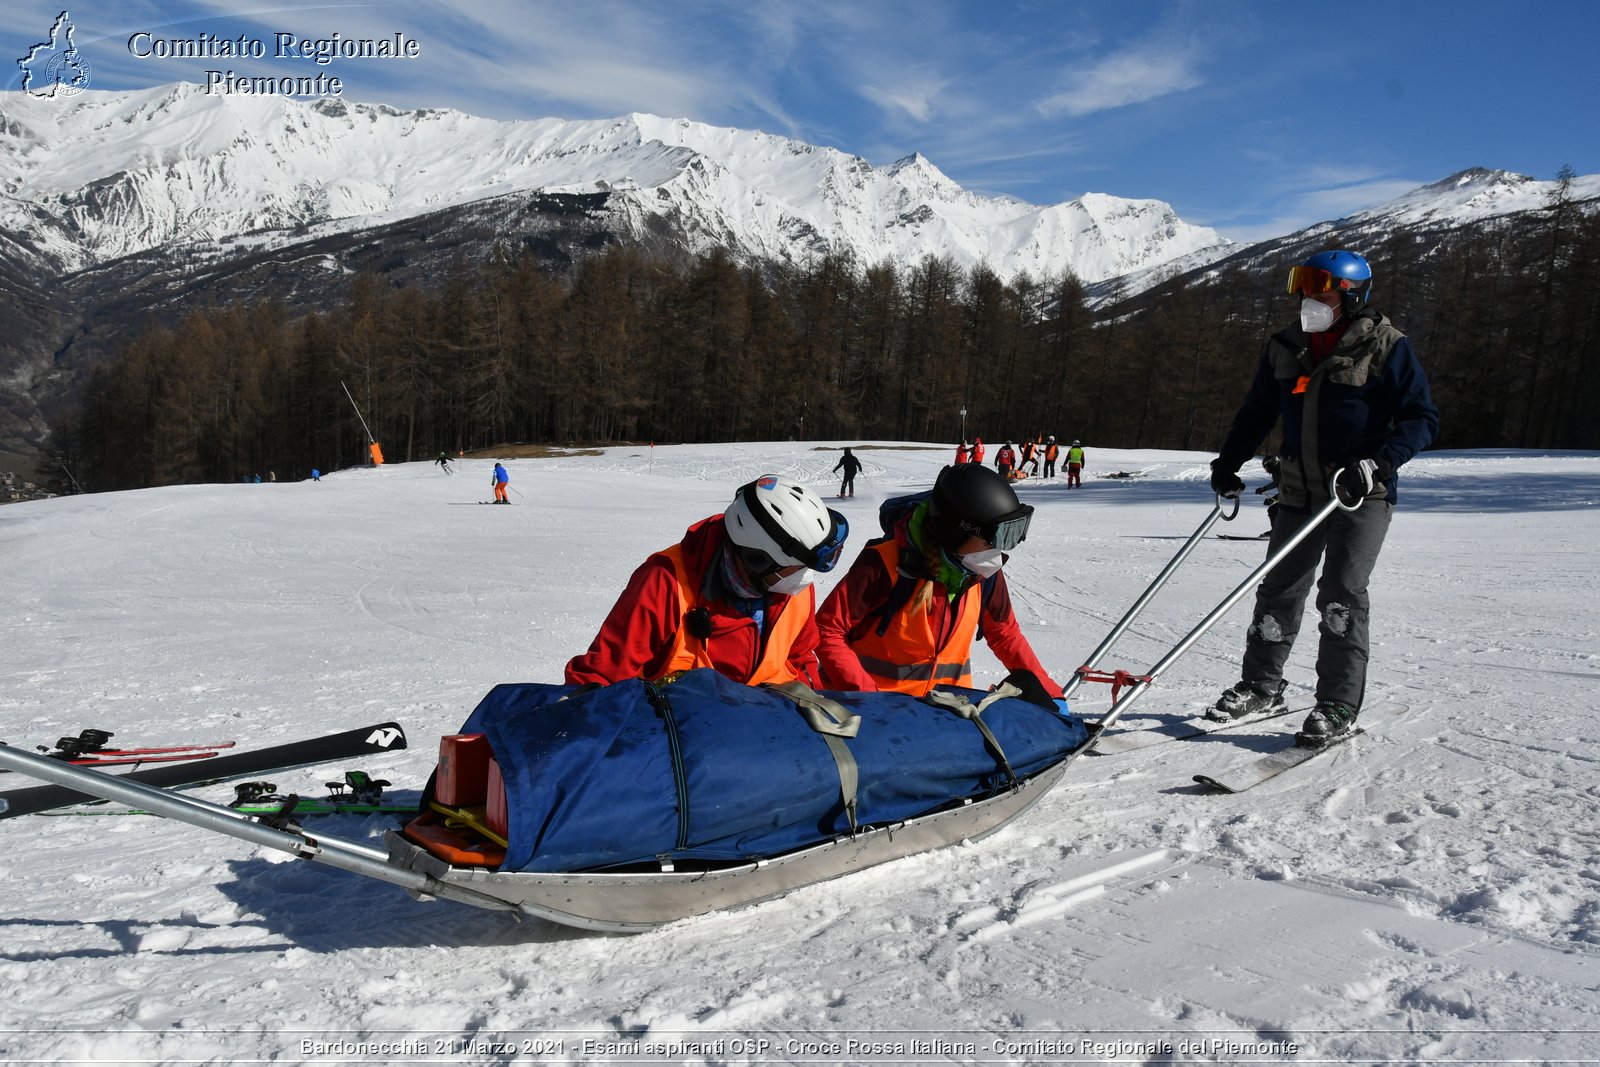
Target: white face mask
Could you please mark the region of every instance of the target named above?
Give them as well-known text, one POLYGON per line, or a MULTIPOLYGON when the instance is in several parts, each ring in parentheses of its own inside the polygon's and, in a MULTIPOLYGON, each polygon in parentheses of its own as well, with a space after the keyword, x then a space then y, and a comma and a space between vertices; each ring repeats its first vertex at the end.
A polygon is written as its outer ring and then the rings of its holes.
POLYGON ((987 578, 1001 570, 1006 555, 999 549, 990 549, 962 555, 958 559, 964 569, 981 578, 987 578))
POLYGON ((815 572, 807 568, 802 568, 792 574, 780 577, 777 581, 767 587, 767 591, 774 594, 785 596, 793 596, 803 591, 815 581, 815 572))
POLYGON ((1336 309, 1311 298, 1303 298, 1300 310, 1300 322, 1302 330, 1307 333, 1318 333, 1326 331, 1334 324, 1336 317, 1336 309))

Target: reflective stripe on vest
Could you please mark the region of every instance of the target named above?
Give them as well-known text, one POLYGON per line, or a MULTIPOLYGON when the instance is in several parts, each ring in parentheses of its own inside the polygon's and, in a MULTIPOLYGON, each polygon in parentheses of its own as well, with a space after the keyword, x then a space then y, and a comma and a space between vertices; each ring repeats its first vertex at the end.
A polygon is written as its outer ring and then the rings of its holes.
MULTIPOLYGON (((881 637, 873 625, 849 642, 864 671, 872 677, 879 690, 921 696, 940 684, 971 687, 970 649, 978 624, 982 600, 981 583, 974 583, 951 609, 958 614, 945 647, 939 648, 926 610, 914 608, 918 590, 914 590, 910 600, 895 613, 881 637)), ((899 547, 892 539, 868 548, 877 551, 890 576, 898 575, 899 547)), ((942 585, 937 587, 933 595, 945 595, 942 585)), ((918 578, 918 588, 925 581, 918 578)))
MULTIPOLYGON (((789 664, 789 655, 807 620, 815 614, 815 588, 807 587, 803 594, 792 597, 775 619, 766 637, 762 656, 754 671, 747 677, 733 679, 750 685, 779 684, 795 681, 800 677, 789 664)), ((690 585, 690 574, 681 545, 674 545, 655 554, 668 560, 673 568, 679 604, 679 624, 674 633, 672 649, 660 673, 663 677, 687 670, 704 667, 714 667, 705 641, 692 639, 683 620, 693 605, 690 593, 691 587, 698 595, 698 583, 690 585)))

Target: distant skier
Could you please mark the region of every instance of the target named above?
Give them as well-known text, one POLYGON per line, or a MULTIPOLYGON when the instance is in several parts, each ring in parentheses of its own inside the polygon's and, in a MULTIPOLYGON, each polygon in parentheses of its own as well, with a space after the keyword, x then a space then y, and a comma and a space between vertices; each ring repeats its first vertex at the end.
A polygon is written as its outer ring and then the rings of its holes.
POLYGON ((862 463, 854 456, 850 447, 845 447, 843 456, 833 469, 836 473, 842 471, 842 481, 839 494, 841 498, 854 495, 854 479, 863 467, 862 463))
POLYGON ((962 441, 957 447, 954 460, 954 465, 962 465, 968 463, 971 456, 970 447, 966 441, 962 441))
POLYGON ((1054 435, 1048 437, 1044 451, 1044 479, 1053 478, 1056 474, 1057 462, 1059 455, 1059 449, 1054 435))
POLYGON ((1085 453, 1078 440, 1074 440, 1067 452, 1067 468, 1068 488, 1081 488, 1081 471, 1086 464, 1085 453))
POLYGON ((1301 624, 1307 595, 1316 579, 1320 638, 1316 661, 1316 703, 1297 736, 1302 744, 1319 746, 1353 729, 1364 697, 1369 656, 1368 585, 1396 504, 1396 470, 1435 439, 1440 418, 1426 377, 1409 340, 1369 303, 1373 272, 1363 256, 1343 249, 1318 252, 1289 271, 1289 292, 1300 299, 1299 319, 1268 339, 1246 397, 1211 468, 1210 488, 1221 497, 1236 497, 1244 488, 1237 471, 1282 419, 1282 438, 1276 475, 1280 499, 1267 549, 1269 556, 1302 532, 1335 492, 1356 510, 1336 510, 1258 585, 1239 681, 1223 693, 1207 716, 1224 721, 1284 707, 1284 670, 1301 624))
POLYGON ((1260 536, 1264 539, 1270 537, 1271 529, 1275 523, 1280 503, 1278 480, 1281 463, 1277 456, 1264 456, 1261 461, 1263 468, 1271 480, 1265 485, 1256 489, 1256 494, 1264 496, 1264 504, 1267 510, 1268 530, 1260 536))
POLYGON ((509 504, 508 492, 509 474, 500 462, 495 463, 492 479, 495 497, 494 504, 509 504))
POLYGON ((441 450, 439 453, 435 463, 440 466, 447 475, 452 473, 448 457, 446 452, 441 450))
POLYGON ((975 437, 971 451, 970 462, 981 465, 984 461, 985 457, 985 447, 982 441, 981 437, 975 437))

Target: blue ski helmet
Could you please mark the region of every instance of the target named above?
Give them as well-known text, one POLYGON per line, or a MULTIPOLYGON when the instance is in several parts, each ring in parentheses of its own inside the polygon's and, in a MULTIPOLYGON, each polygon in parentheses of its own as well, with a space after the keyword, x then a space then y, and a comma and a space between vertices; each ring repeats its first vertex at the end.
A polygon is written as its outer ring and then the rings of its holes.
POLYGON ((1303 296, 1314 295, 1336 288, 1342 293, 1343 309, 1347 316, 1364 307, 1370 298, 1372 279, 1372 271, 1366 259, 1358 253, 1345 250, 1330 250, 1314 254, 1298 266, 1291 268, 1289 279, 1289 293, 1303 296))

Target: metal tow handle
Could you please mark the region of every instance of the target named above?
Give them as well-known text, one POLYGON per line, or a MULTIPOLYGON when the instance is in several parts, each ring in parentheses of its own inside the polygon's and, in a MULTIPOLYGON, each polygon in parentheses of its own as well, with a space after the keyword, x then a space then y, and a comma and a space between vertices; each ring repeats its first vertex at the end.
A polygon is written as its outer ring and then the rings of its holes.
POLYGON ((1348 505, 1343 502, 1337 490, 1338 479, 1347 468, 1343 468, 1330 476, 1328 484, 1330 500, 1315 516, 1263 562, 1168 653, 1140 679, 1134 682, 1107 712, 1086 744, 1077 749, 1068 757, 1069 761, 1093 749, 1102 735, 1114 724, 1129 707, 1151 687, 1155 680, 1192 646, 1209 629, 1336 510, 1354 512, 1362 506, 1364 498, 1358 498, 1348 505))
POLYGON ((1232 521, 1239 513, 1240 501, 1237 494, 1227 498, 1217 493, 1215 506, 1205 519, 1127 612, 1089 656, 1064 689, 1062 698, 1070 698, 1084 680, 1085 676, 1097 668, 1101 659, 1129 628, 1133 622, 1218 521, 1232 521), (1224 503, 1231 499, 1233 506, 1231 512, 1224 514, 1224 503))
POLYGON ((29 776, 130 805, 169 818, 257 845, 395 884, 413 892, 442 897, 492 910, 518 911, 517 905, 390 864, 385 852, 357 842, 271 827, 245 813, 189 796, 74 765, 0 744, 0 765, 29 776))

